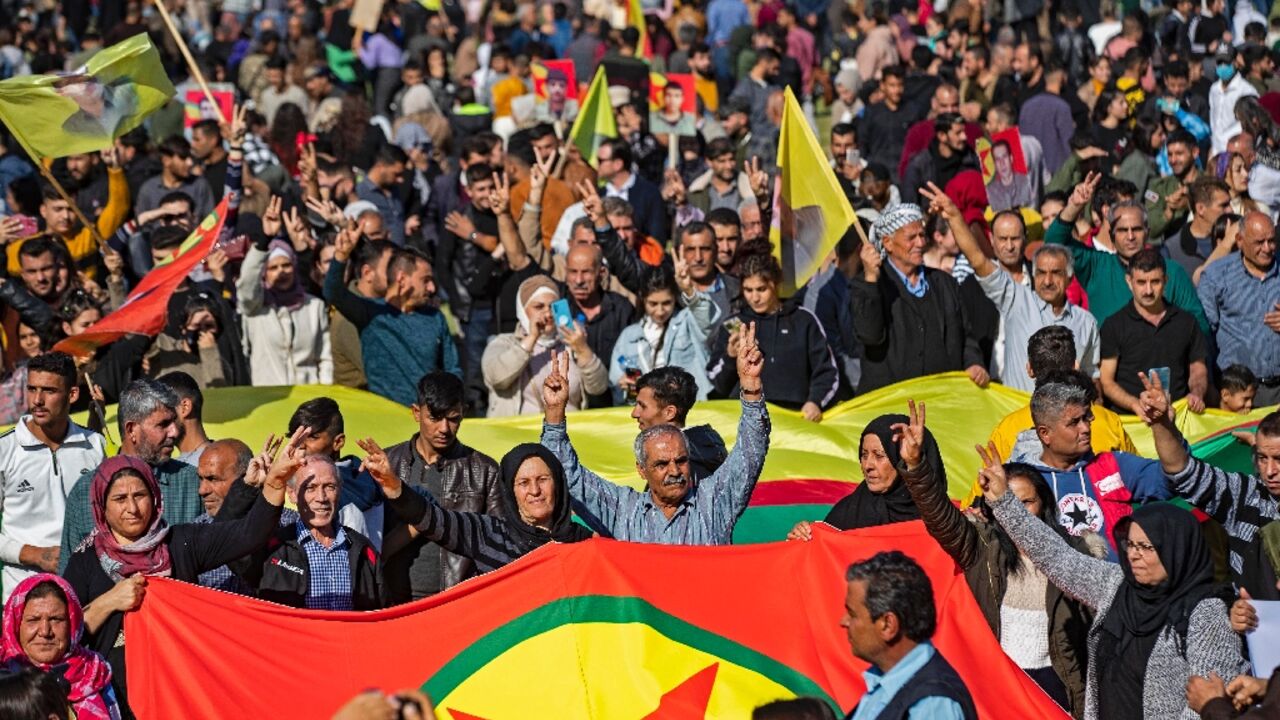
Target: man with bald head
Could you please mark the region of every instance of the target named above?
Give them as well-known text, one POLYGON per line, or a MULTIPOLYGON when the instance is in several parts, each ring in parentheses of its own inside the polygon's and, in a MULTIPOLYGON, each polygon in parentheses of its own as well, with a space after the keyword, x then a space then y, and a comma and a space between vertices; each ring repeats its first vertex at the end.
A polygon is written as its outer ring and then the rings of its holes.
MULTIPOLYGON (((233 495, 233 505, 250 506, 257 495, 256 490, 238 481, 244 479, 254 453, 245 443, 237 439, 226 439, 213 442, 206 446, 198 462, 197 471, 199 478, 198 492, 205 511, 192 522, 203 524, 212 523, 218 516, 229 494, 233 495)), ((252 594, 251 588, 240 580, 227 566, 224 565, 199 575, 199 585, 238 594, 252 594)), ((233 509, 229 509, 225 520, 235 513, 233 509)))
POLYGON ((1280 403, 1280 277, 1275 260, 1276 249, 1275 226, 1268 215, 1255 211, 1245 215, 1237 251, 1205 267, 1202 275, 1198 293, 1219 351, 1217 361, 1219 370, 1238 363, 1247 367, 1259 378, 1255 408, 1280 403))
MULTIPOLYGON (((904 148, 898 167, 897 177, 904 177, 907 165, 911 158, 919 153, 927 151, 935 135, 935 121, 940 115, 960 112, 960 97, 958 89, 953 85, 945 83, 938 86, 931 99, 929 112, 926 118, 917 122, 909 128, 904 143, 904 148)), ((983 135, 982 128, 974 123, 965 122, 964 129, 967 143, 971 149, 977 139, 983 135)))
MULTIPOLYGON (((618 293, 608 291, 603 288, 604 270, 602 249, 596 244, 572 245, 565 261, 565 279, 562 289, 562 296, 568 299, 571 313, 575 319, 585 325, 588 338, 588 344, 594 354, 602 359, 612 357, 611 353, 622 331, 635 320, 635 306, 618 293)), ((608 405, 607 398, 593 398, 591 403, 593 407, 608 405)))

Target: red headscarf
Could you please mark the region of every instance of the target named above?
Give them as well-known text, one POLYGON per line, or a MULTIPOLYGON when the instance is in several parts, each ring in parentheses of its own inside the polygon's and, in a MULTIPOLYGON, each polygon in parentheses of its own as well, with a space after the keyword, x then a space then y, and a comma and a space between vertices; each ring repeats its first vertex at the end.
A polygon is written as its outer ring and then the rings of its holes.
POLYGON ((59 576, 40 572, 20 582, 5 605, 3 613, 3 630, 0 636, 0 662, 9 667, 32 666, 46 672, 60 673, 69 683, 71 688, 68 699, 72 704, 77 718, 97 720, 119 717, 111 712, 114 702, 103 695, 109 688, 112 675, 110 665, 103 657, 79 644, 84 631, 82 607, 71 586, 59 576), (67 654, 52 664, 33 663, 22 649, 19 637, 19 629, 29 593, 37 586, 46 582, 55 583, 66 597, 70 644, 67 654))
POLYGON ((91 497, 95 528, 92 538, 94 547, 102 566, 114 583, 138 573, 146 575, 169 575, 170 557, 166 540, 169 528, 162 517, 163 498, 151 467, 141 459, 122 455, 111 458, 102 463, 95 472, 91 484, 91 497), (105 521, 105 507, 112 478, 126 468, 141 476, 153 498, 153 515, 146 534, 136 542, 121 546, 105 521))

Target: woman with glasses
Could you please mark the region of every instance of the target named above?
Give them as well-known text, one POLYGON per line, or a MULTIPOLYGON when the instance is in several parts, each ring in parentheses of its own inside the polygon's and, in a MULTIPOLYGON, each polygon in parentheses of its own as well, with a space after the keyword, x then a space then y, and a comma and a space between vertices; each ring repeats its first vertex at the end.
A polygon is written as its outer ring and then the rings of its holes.
POLYGON ((995 518, 1018 548, 1052 583, 1097 612, 1088 634, 1088 659, 1084 717, 1088 719, 1195 718, 1199 715, 1187 706, 1187 682, 1193 676, 1237 677, 1246 667, 1240 651, 1240 640, 1231 627, 1227 610, 1235 592, 1213 581, 1213 563, 1197 521, 1189 512, 1165 503, 1147 504, 1116 523, 1113 533, 1119 553, 1119 565, 1074 551, 1056 531, 1027 510, 1022 500, 1009 489, 1009 480, 994 447, 979 450, 984 466, 980 471, 980 483, 995 518))

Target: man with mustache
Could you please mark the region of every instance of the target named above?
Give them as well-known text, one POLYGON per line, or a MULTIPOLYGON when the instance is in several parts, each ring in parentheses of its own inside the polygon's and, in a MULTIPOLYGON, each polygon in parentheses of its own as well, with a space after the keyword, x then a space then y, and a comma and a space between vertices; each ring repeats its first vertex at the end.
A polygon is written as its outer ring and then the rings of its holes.
POLYGON ((582 466, 567 433, 564 414, 569 395, 568 354, 552 355, 552 371, 543 385, 544 420, 541 441, 562 463, 577 512, 590 528, 619 540, 665 544, 722 545, 730 543, 734 524, 745 508, 762 469, 768 448, 770 423, 760 378, 765 359, 756 342, 754 323, 745 324, 737 364, 741 394, 741 417, 735 446, 721 466, 709 476, 696 481, 690 467, 688 443, 683 431, 674 424, 653 424, 642 431, 634 443, 637 471, 648 487, 644 492, 610 482, 582 466))
MULTIPOLYGON (((153 468, 163 499, 163 518, 170 526, 193 521, 205 510, 199 492, 200 480, 195 467, 171 458, 179 433, 176 409, 179 401, 175 392, 158 380, 141 378, 132 382, 121 395, 118 413, 118 428, 121 439, 120 455, 140 458, 153 468)), ((59 561, 59 572, 64 571, 70 556, 89 535, 95 525, 89 496, 95 467, 83 472, 67 496, 59 561)))

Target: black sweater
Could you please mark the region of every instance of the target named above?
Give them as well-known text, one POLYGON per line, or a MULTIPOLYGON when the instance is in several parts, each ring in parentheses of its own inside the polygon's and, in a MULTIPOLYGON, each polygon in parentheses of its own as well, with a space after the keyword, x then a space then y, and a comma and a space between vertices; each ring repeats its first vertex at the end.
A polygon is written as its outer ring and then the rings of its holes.
MULTIPOLYGON (((808 401, 825 408, 834 400, 839 382, 837 369, 820 324, 814 315, 793 301, 784 302, 779 311, 771 315, 760 315, 745 307, 736 317, 744 323, 755 322, 756 338, 765 360, 762 377, 766 400, 788 409, 799 409, 808 401)), ((727 355, 728 329, 722 325, 715 337, 707 370, 715 397, 726 398, 736 394, 738 385, 735 359, 727 355)))
POLYGON ((900 381, 937 373, 962 370, 972 365, 982 365, 982 356, 971 331, 958 285, 948 273, 929 268, 923 269, 930 288, 923 298, 917 298, 909 293, 897 272, 885 259, 878 281, 874 285, 859 277, 852 281, 853 322, 856 334, 864 349, 858 395, 900 381))
MULTIPOLYGON (((166 540, 169 546, 172 579, 197 584, 199 575, 252 552, 265 544, 279 520, 281 506, 272 506, 259 495, 248 515, 242 519, 209 524, 180 524, 172 527, 166 540)), ((86 606, 112 589, 115 584, 101 566, 95 548, 91 545, 73 553, 63 576, 71 586, 82 605, 86 606)), ((124 646, 114 647, 123 629, 124 613, 113 612, 97 631, 86 635, 84 645, 107 658, 113 669, 112 683, 123 711, 131 717, 128 707, 124 646)))

